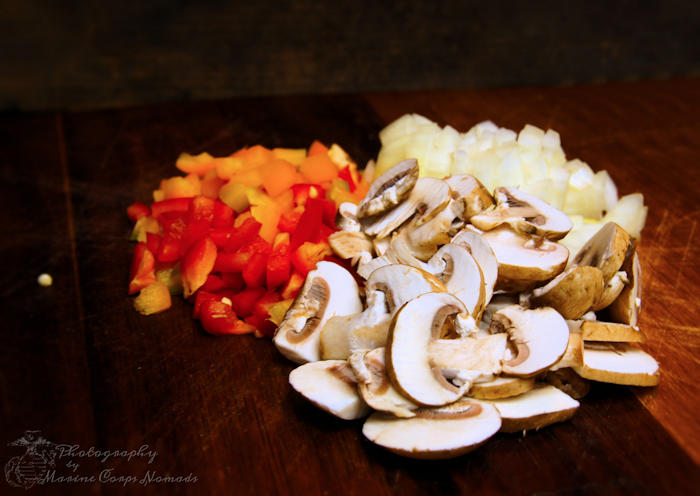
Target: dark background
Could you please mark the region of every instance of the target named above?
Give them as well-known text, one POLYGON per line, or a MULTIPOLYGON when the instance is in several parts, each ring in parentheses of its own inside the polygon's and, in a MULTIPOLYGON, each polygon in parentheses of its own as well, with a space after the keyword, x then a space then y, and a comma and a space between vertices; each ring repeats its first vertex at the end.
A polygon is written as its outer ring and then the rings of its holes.
POLYGON ((692 1, 637 2, 495 1, 335 1, 178 2, 163 0, 131 2, 94 0, 74 1, 0 0, 0 110, 86 109, 168 101, 208 100, 247 96, 504 86, 560 85, 700 76, 700 3, 692 1))

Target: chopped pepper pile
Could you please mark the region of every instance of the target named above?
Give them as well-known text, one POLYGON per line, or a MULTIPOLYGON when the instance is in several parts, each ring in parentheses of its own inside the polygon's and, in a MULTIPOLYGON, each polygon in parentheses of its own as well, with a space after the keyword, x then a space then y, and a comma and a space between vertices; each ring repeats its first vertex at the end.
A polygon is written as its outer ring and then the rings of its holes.
POLYGON ((335 221, 338 204, 347 201, 359 203, 370 185, 360 177, 356 165, 342 148, 334 144, 329 148, 316 140, 308 149, 267 148, 258 145, 241 149, 227 157, 214 157, 206 153, 195 155, 181 154, 175 166, 185 174, 162 180, 150 206, 137 201, 127 208, 127 214, 134 223, 132 238, 136 242, 131 267, 128 293, 135 296, 134 306, 141 314, 148 315, 167 310, 171 305, 171 295, 180 294, 194 304, 193 317, 200 320, 205 331, 214 335, 255 333, 256 337, 271 336, 302 285, 307 274, 321 260, 335 260, 328 244, 328 236, 336 230, 335 221))

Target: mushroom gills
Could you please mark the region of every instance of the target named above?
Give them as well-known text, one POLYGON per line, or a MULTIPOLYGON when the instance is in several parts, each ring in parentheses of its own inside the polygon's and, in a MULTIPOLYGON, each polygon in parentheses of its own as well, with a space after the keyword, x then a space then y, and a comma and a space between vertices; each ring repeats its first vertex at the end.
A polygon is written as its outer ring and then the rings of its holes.
POLYGON ((539 385, 530 391, 514 397, 497 400, 491 400, 490 403, 496 407, 502 419, 501 431, 510 433, 542 428, 551 424, 568 420, 574 415, 580 404, 578 401, 551 385, 539 385))
POLYGON ((365 421, 362 431, 364 436, 372 442, 390 451, 402 456, 421 459, 444 459, 457 457, 475 449, 484 443, 501 428, 501 420, 496 408, 487 403, 471 399, 463 399, 442 408, 424 408, 417 410, 414 417, 404 419, 378 412, 373 414, 365 421))
POLYGON ((365 197, 359 204, 357 210, 357 217, 361 218, 373 216, 387 211, 398 204, 409 195, 417 181, 419 174, 419 167, 416 159, 407 159, 398 163, 376 178, 372 183, 365 197))
POLYGON ((290 385, 298 392, 317 407, 341 419, 350 420, 364 417, 369 414, 370 409, 358 393, 356 380, 351 369, 344 360, 330 360, 307 363, 300 366, 291 371, 289 378, 290 385))

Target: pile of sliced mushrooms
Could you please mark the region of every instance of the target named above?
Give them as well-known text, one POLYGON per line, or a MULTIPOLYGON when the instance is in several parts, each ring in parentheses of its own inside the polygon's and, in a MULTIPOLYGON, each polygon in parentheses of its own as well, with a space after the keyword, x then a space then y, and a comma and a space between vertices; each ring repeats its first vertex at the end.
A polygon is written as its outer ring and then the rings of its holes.
POLYGON ((375 180, 360 205, 344 204, 339 208, 339 230, 329 238, 335 254, 351 261, 359 279, 336 263, 321 261, 309 275, 273 339, 281 354, 300 365, 288 377, 293 388, 318 407, 342 419, 366 418, 362 431, 367 439, 397 454, 417 458, 450 458, 473 450, 499 431, 516 433, 571 419, 589 388, 589 380, 650 387, 660 381, 657 361, 636 345, 646 339, 637 325, 641 302, 641 272, 634 241, 617 223, 608 223, 573 257, 559 241, 573 226, 567 215, 537 198, 511 187, 497 187, 492 196, 473 175, 455 175, 442 179, 419 177, 418 161, 411 159, 398 163, 375 180))

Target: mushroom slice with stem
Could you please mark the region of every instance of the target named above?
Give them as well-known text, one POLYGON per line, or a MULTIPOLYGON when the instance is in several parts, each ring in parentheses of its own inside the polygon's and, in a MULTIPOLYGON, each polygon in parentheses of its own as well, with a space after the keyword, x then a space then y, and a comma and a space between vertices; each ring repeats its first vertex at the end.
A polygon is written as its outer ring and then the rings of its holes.
POLYGON ((604 282, 610 280, 620 269, 626 257, 630 244, 630 236, 626 231, 614 222, 608 222, 594 234, 570 261, 570 265, 584 265, 598 267, 603 273, 604 282))
POLYGON ((482 237, 489 245, 493 251, 498 262, 498 278, 495 289, 507 292, 517 292, 531 289, 537 285, 551 279, 564 270, 569 253, 566 247, 558 243, 545 240, 535 240, 517 233, 506 226, 483 233, 482 237))
POLYGON ((430 177, 424 177, 417 180, 408 197, 398 205, 385 213, 370 217, 361 218, 361 223, 366 234, 380 238, 384 238, 388 236, 410 218, 414 217, 413 221, 415 226, 419 226, 431 219, 447 206, 451 198, 449 187, 443 180, 430 177))
POLYGON ((338 207, 338 214, 336 218, 336 222, 338 226, 342 231, 351 232, 356 232, 360 231, 361 226, 357 216, 357 205, 350 202, 343 202, 338 207))
POLYGON ((465 398, 442 408, 421 408, 415 411, 415 417, 403 419, 379 412, 373 414, 365 421, 362 431, 364 436, 374 443, 396 454, 407 457, 422 459, 442 459, 453 458, 469 452, 479 447, 498 431, 502 425, 497 409, 485 402, 465 398))
POLYGON ((371 410, 357 392, 357 382, 350 366, 344 360, 330 360, 328 361, 311 362, 300 366, 291 371, 289 378, 290 385, 305 398, 321 409, 342 419, 350 420, 365 417, 371 410))
POLYGON ((513 348, 514 357, 503 362, 503 373, 520 377, 531 377, 555 364, 564 354, 568 344, 570 331, 566 322, 556 310, 546 307, 531 310, 515 305, 503 308, 492 315, 490 332, 507 332, 510 338, 510 343, 513 348))
POLYGON ((363 309, 359 296, 359 290, 354 278, 346 269, 332 262, 320 261, 315 269, 309 272, 304 284, 275 333, 273 341, 277 348, 287 358, 298 363, 320 360, 319 342, 321 330, 329 318, 338 315, 347 315, 358 313, 363 309))
POLYGON ((347 361, 352 368, 357 379, 359 394, 370 407, 378 411, 390 413, 398 417, 407 418, 415 416, 414 410, 418 408, 416 404, 404 397, 392 386, 386 371, 385 362, 385 348, 381 347, 373 350, 353 353, 347 361))
POLYGON ((470 252, 479 266, 483 275, 485 292, 484 299, 486 305, 491 301, 498 276, 498 261, 493 251, 488 243, 482 239, 481 235, 471 230, 465 229, 456 234, 452 239, 450 243, 463 246, 470 252))
POLYGON ((480 328, 488 330, 493 314, 505 307, 518 304, 518 296, 514 294, 497 294, 493 296, 491 300, 486 306, 482 315, 482 318, 479 324, 480 328))
POLYGON ((602 293, 598 299, 594 304, 592 308, 593 311, 598 311, 607 307, 614 302, 629 282, 629 280, 625 271, 618 271, 615 275, 605 282, 602 293))
POLYGON ((428 263, 432 272, 444 285, 447 290, 462 301, 470 315, 477 319, 482 315, 485 304, 485 287, 483 274, 475 259, 465 247, 457 244, 450 243, 441 247, 428 263))
POLYGON ((577 319, 590 310, 594 303, 598 301, 603 291, 604 283, 601 270, 596 267, 586 266, 573 266, 568 268, 544 286, 534 289, 530 298, 531 306, 549 306, 554 308, 566 319, 577 319))
POLYGON ((584 341, 621 342, 646 342, 646 337, 643 332, 639 329, 626 324, 598 321, 592 321, 584 320, 580 322, 581 335, 584 341))
POLYGON ((387 368, 393 384, 404 395, 413 401, 424 406, 441 406, 455 401, 464 395, 470 384, 458 387, 448 381, 443 375, 440 369, 433 365, 429 353, 429 343, 441 337, 446 320, 466 311, 463 303, 454 296, 448 293, 431 292, 421 295, 411 300, 403 306, 395 316, 390 327, 387 345, 387 368))
POLYGON ((431 219, 421 225, 416 225, 415 222, 411 222, 404 228, 407 233, 407 239, 416 257, 422 260, 428 260, 437 250, 440 245, 444 245, 450 242, 450 238, 449 231, 454 220, 458 214, 456 210, 457 201, 450 200, 447 206, 431 219))
POLYGON ((390 319, 405 303, 421 294, 436 291, 445 291, 445 287, 436 277, 429 273, 406 265, 390 264, 377 269, 369 276, 365 289, 367 297, 367 307, 363 312, 347 316, 337 316, 330 319, 322 329, 320 341, 321 357, 325 359, 347 359, 354 351, 369 350, 386 345, 390 319))
POLYGON ((540 385, 525 393, 514 397, 497 400, 491 400, 490 403, 495 406, 502 418, 501 432, 517 432, 541 428, 552 424, 570 419, 574 415, 580 404, 578 401, 551 385, 540 385))
POLYGON ((623 266, 629 278, 629 282, 618 296, 609 307, 609 313, 612 320, 635 327, 637 327, 638 317, 641 310, 642 294, 642 281, 641 266, 636 249, 625 262, 623 266))
POLYGON ((331 248, 335 254, 344 259, 353 259, 365 252, 371 253, 373 249, 373 244, 371 239, 363 233, 358 231, 346 231, 342 230, 333 233, 328 236, 328 241, 331 248))
POLYGON ((584 344, 583 357, 583 365, 574 369, 581 377, 597 381, 624 385, 647 386, 656 386, 659 382, 660 374, 658 362, 649 354, 629 343, 613 343, 589 342, 584 344))
POLYGON ((386 212, 400 203, 410 194, 415 185, 419 175, 419 166, 417 160, 412 158, 401 161, 376 178, 372 183, 364 199, 358 204, 357 213, 358 218, 363 218, 377 215, 386 212))
POLYGON ((501 372, 503 360, 506 352, 507 338, 506 334, 497 334, 474 338, 469 337, 456 339, 435 339, 428 344, 428 355, 433 369, 440 370, 444 376, 457 385, 473 384, 478 381, 484 382, 492 379, 501 372))
POLYGON ((473 216, 480 213, 494 205, 494 199, 488 191, 475 176, 465 174, 455 174, 444 179, 448 184, 452 192, 452 196, 462 204, 461 213, 461 218, 467 222, 473 216))
POLYGON ((473 384, 467 395, 476 399, 489 400, 506 398, 516 396, 531 390, 535 386, 535 382, 534 378, 527 378, 509 377, 499 376, 487 382, 478 382, 473 384))
POLYGON ((563 238, 572 228, 573 224, 567 215, 536 197, 512 187, 498 187, 493 194, 498 204, 496 208, 471 217, 470 222, 481 230, 491 230, 503 224, 508 224, 516 231, 524 235, 531 235, 556 240, 563 238))

